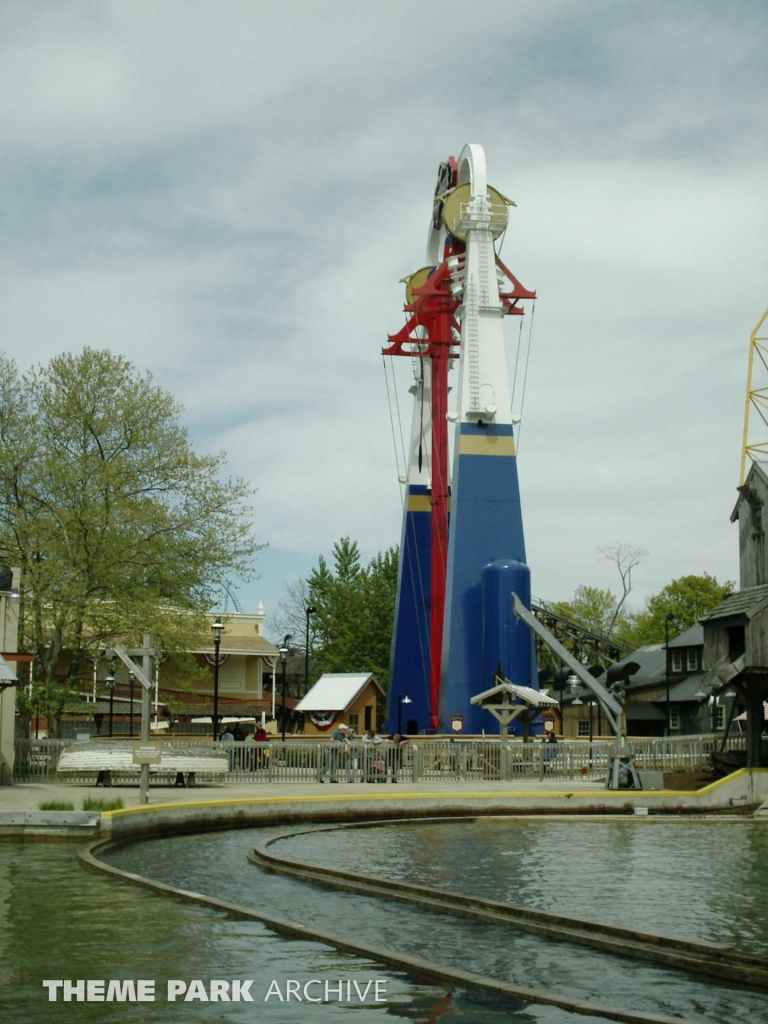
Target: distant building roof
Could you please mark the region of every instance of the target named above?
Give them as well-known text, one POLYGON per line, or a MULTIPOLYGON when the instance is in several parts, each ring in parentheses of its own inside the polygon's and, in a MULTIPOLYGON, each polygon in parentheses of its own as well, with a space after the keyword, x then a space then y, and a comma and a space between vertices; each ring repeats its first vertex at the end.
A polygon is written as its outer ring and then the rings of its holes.
POLYGON ((372 673, 327 673, 322 675, 296 706, 296 710, 301 712, 320 711, 331 711, 340 712, 346 710, 371 680, 378 690, 384 692, 372 673))
POLYGON ((703 627, 701 623, 697 623, 681 633, 669 642, 669 649, 679 647, 702 646, 704 641, 703 634, 703 627))
POLYGON ((653 702, 643 701, 627 701, 625 705, 626 717, 628 721, 661 721, 666 719, 665 713, 661 708, 657 708, 653 702))
MULTIPOLYGON (((220 655, 231 654, 256 654, 277 657, 279 653, 278 649, 261 634, 254 634, 247 636, 232 636, 225 633, 221 636, 220 655)), ((196 653, 214 655, 214 645, 212 641, 194 649, 196 653)))
POLYGON ((643 645, 615 665, 620 666, 630 662, 635 662, 640 666, 638 670, 628 678, 627 688, 631 688, 663 682, 666 677, 666 652, 663 644, 643 645))
POLYGON ((737 591, 725 598, 722 602, 699 620, 703 623, 718 619, 733 617, 743 615, 750 618, 768 606, 768 584, 737 591))
MULTIPOLYGON (((695 696, 703 691, 707 697, 711 691, 711 687, 703 685, 703 675, 697 674, 670 685, 669 697, 670 703, 699 702, 704 698, 695 696)), ((666 703, 666 692, 656 698, 655 703, 666 703)))

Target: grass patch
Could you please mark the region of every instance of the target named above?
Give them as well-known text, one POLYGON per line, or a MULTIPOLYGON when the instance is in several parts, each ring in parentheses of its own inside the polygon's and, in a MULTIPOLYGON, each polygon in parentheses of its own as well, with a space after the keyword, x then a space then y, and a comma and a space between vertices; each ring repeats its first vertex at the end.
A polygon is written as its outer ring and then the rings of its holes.
POLYGON ((75 809, 74 805, 71 801, 57 800, 50 800, 46 801, 38 802, 38 809, 42 811, 74 811, 75 809))
POLYGON ((122 798, 118 797, 109 799, 102 797, 93 797, 89 796, 83 798, 82 807, 83 811, 110 811, 122 809, 124 805, 122 798))

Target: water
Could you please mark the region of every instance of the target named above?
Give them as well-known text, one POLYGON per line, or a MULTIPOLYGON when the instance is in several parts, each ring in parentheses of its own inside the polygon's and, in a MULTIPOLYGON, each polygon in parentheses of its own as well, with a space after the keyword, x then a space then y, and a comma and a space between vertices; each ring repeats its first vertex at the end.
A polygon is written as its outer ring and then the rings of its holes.
MULTIPOLYGON (((78 867, 71 845, 0 845, 0 892, 4 916, 0 942, 0 1018, 32 1024, 52 1021, 189 1021, 330 1022, 345 1013, 344 1021, 438 1021, 442 1024, 493 1024, 506 1020, 558 1024, 595 1020, 547 1007, 526 1006, 460 990, 447 997, 446 986, 418 984, 414 978, 310 942, 280 938, 258 923, 233 921, 210 909, 175 902, 78 867), (168 1004, 47 1004, 40 983, 43 978, 254 978, 253 994, 263 995, 272 978, 386 978, 388 1001, 381 1007, 291 1004, 168 1004)), ((277 843, 277 852, 314 862, 405 879, 638 927, 729 943, 767 954, 768 830, 757 824, 514 821, 509 819, 481 819, 474 822, 418 823, 308 834, 277 843)), ((768 1021, 768 995, 707 982, 684 973, 547 940, 525 932, 314 885, 264 871, 246 861, 247 849, 280 830, 249 829, 143 841, 113 852, 109 861, 130 871, 312 925, 524 985, 720 1024, 768 1021)))
MULTIPOLYGON (((366 1024, 435 1022, 445 1024, 570 1024, 574 1021, 595 1021, 544 1007, 528 1007, 479 992, 450 991, 448 986, 425 983, 362 958, 348 956, 322 944, 281 938, 256 922, 235 921, 210 909, 171 900, 81 867, 72 843, 0 843, 0 1020, 5 1024, 205 1024, 218 1021, 230 1024, 330 1024, 360 1020, 366 1024), (352 1008, 336 1002, 313 1004, 263 1002, 271 981, 277 979, 283 992, 286 979, 357 979, 386 978, 387 1004, 352 1008), (155 1003, 48 1003, 42 979, 156 979, 158 998, 155 1003), (172 979, 253 979, 254 1003, 165 1002, 165 980, 172 979)), ((206 852, 200 867, 219 865, 219 873, 207 890, 262 903, 274 881, 248 869, 245 854, 253 837, 239 833, 218 833, 208 836, 139 844, 118 857, 138 858, 153 875, 163 874, 171 855, 177 862, 177 874, 187 876, 201 846, 206 852), (223 844, 233 862, 223 870, 216 847, 223 844), (241 869, 243 877, 225 887, 219 880, 241 869)), ((345 932, 355 928, 355 921, 339 921, 337 914, 333 926, 345 932)), ((296 907, 281 904, 279 898, 274 903, 287 917, 296 907)))

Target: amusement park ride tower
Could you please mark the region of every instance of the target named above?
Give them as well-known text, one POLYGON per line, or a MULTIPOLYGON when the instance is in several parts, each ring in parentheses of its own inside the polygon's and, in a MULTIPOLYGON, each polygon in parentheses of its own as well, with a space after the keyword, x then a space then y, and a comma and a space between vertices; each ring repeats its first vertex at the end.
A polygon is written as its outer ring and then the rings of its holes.
POLYGON ((477 733, 489 724, 482 709, 469 703, 472 696, 491 687, 498 670, 513 683, 538 687, 532 636, 527 625, 512 615, 512 590, 530 605, 530 576, 526 561, 502 320, 505 315, 522 316, 521 300, 535 299, 535 292, 527 291, 496 255, 495 242, 506 229, 511 202, 487 184, 484 151, 472 143, 440 166, 427 247, 428 264, 406 279, 405 327, 390 337, 383 354, 409 356, 415 366, 414 409, 392 650, 387 725, 394 732, 404 696, 408 695, 408 730, 477 733), (458 356, 458 412, 448 413, 448 371, 458 356), (448 415, 455 423, 453 474, 448 473, 448 415))

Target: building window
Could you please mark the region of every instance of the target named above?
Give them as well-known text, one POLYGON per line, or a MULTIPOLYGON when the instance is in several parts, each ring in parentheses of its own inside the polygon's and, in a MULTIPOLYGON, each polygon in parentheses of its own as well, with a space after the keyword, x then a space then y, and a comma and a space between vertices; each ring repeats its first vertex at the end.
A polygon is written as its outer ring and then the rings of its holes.
POLYGON ((716 731, 724 729, 725 725, 725 707, 721 705, 715 705, 713 719, 714 728, 716 731))
POLYGON ((373 707, 366 705, 364 708, 364 727, 366 731, 372 728, 372 717, 373 707))
POLYGON ((590 722, 587 718, 586 720, 578 720, 578 731, 577 735, 581 737, 586 736, 587 738, 590 734, 590 722))
POLYGON ((680 730, 680 719, 679 708, 671 705, 669 713, 669 726, 670 730, 680 730))
POLYGON ((687 654, 687 670, 690 672, 695 672, 698 668, 698 653, 696 649, 688 649, 687 654))
POLYGON ((683 666, 683 660, 682 651, 676 650, 672 652, 671 665, 673 672, 682 672, 683 666))
POLYGON ((357 732, 359 728, 359 714, 350 714, 348 717, 348 723, 350 730, 353 729, 357 732))

